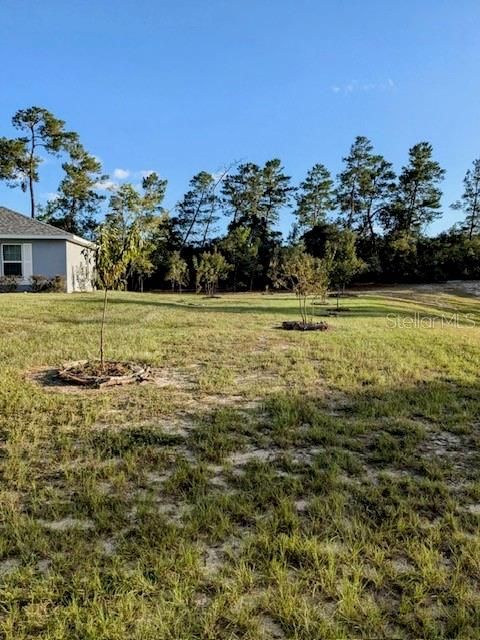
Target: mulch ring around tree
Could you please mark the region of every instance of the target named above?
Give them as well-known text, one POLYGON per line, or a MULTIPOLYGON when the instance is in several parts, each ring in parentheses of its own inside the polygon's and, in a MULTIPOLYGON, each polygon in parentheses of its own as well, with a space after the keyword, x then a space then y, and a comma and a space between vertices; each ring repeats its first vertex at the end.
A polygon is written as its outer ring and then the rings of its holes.
POLYGON ((327 323, 322 321, 318 322, 305 323, 297 321, 284 321, 280 327, 285 330, 308 331, 326 331, 330 329, 330 327, 327 323))
POLYGON ((102 388, 112 386, 143 382, 150 379, 150 371, 147 366, 130 362, 118 362, 106 361, 102 367, 99 361, 80 360, 65 364, 58 371, 58 378, 67 384, 77 385, 94 388, 102 388))

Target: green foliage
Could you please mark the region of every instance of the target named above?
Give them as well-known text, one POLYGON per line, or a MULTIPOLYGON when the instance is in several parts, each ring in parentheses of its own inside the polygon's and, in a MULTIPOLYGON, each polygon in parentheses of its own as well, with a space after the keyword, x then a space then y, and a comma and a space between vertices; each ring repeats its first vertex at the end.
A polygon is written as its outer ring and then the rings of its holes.
POLYGON ((232 274, 232 283, 234 292, 239 288, 243 288, 248 287, 259 273, 261 267, 258 260, 260 244, 260 238, 252 239, 252 230, 243 226, 235 226, 229 230, 226 236, 219 244, 229 263, 233 265, 232 274))
POLYGON ((215 192, 219 182, 209 173, 202 171, 194 176, 190 182, 190 189, 176 206, 177 216, 173 221, 181 239, 181 246, 184 247, 189 241, 191 245, 203 248, 207 244, 215 230, 215 225, 219 219, 217 212, 219 204, 219 198, 215 192))
POLYGON ((338 233, 335 238, 327 241, 326 246, 326 260, 329 266, 329 281, 337 290, 344 289, 352 280, 356 275, 362 271, 365 266, 364 262, 357 256, 356 245, 356 236, 351 230, 346 230, 338 233))
POLYGON ((227 175, 223 181, 222 190, 226 210, 232 217, 231 227, 244 226, 250 229, 254 237, 264 236, 278 220, 279 212, 282 207, 288 204, 292 190, 289 176, 285 175, 280 159, 268 160, 262 168, 254 163, 246 163, 239 166, 236 173, 227 175))
POLYGON ((0 137, 0 180, 10 187, 20 187, 29 194, 31 215, 74 234, 95 239, 95 228, 103 216, 116 225, 121 235, 128 235, 130 227, 135 224, 140 240, 137 252, 127 268, 122 286, 143 290, 144 282, 159 289, 170 279, 171 252, 179 251, 191 271, 195 257, 197 266, 201 253, 218 248, 232 268, 223 278, 226 286, 234 291, 279 286, 278 269, 283 237, 277 227, 281 216, 292 206, 296 219, 287 241, 289 245, 304 244, 308 253, 318 258, 326 257, 326 242, 334 243, 345 228, 356 233, 356 256, 366 265, 363 269, 352 259, 337 259, 335 281, 359 278, 369 281, 434 280, 476 276, 480 271, 477 240, 480 234, 480 160, 476 160, 465 176, 463 194, 451 207, 463 213, 464 219, 452 229, 433 238, 426 236, 426 227, 441 214, 441 183, 445 172, 434 159, 431 143, 421 142, 410 148, 408 162, 397 179, 390 162, 376 152, 370 140, 362 135, 356 137, 335 181, 326 166, 318 162, 309 170, 304 180, 295 189, 279 158, 270 159, 263 164, 248 162, 233 164, 218 175, 203 170, 193 176, 185 193, 169 216, 162 206, 167 182, 153 172, 143 178, 141 187, 124 183, 114 189, 106 208, 101 190, 107 185, 100 162, 85 150, 77 133, 67 130, 65 123, 46 109, 36 106, 17 111, 12 120, 19 137, 0 137), (55 195, 42 207, 36 206, 35 193, 45 155, 62 156, 63 173, 55 195), (226 217, 226 233, 219 235, 220 213, 226 217), (340 278, 340 270, 351 274, 340 278))
POLYGON ((188 294, 184 305, 173 305, 169 297, 113 292, 109 326, 113 356, 133 360, 145 357, 169 383, 161 388, 155 383, 99 392, 42 388, 36 373, 55 362, 84 357, 96 347, 89 320, 101 301, 100 294, 30 296, 21 294, 2 297, 0 309, 0 432, 2 436, 0 503, 1 599, 0 635, 7 640, 152 639, 263 640, 282 637, 303 640, 350 638, 474 638, 478 637, 480 468, 478 446, 480 328, 477 298, 449 293, 440 288, 391 288, 382 297, 375 290, 349 300, 350 315, 334 319, 335 329, 324 334, 288 334, 271 329, 283 319, 297 315, 295 296, 229 295, 197 304, 188 294), (404 329, 388 327, 390 313, 411 320, 414 313, 441 315, 448 309, 475 313, 477 326, 404 329), (214 378, 208 389, 200 381, 214 378))
POLYGON ((127 229, 123 229, 111 220, 101 226, 97 234, 96 243, 96 271, 99 284, 105 290, 117 289, 123 284, 128 268, 141 249, 141 239, 139 227, 134 223, 127 229))
POLYGON ((107 304, 107 295, 109 290, 118 288, 122 284, 131 265, 142 259, 142 238, 140 226, 135 223, 131 224, 128 229, 122 228, 117 224, 117 220, 112 219, 101 226, 96 239, 96 270, 98 282, 104 290, 104 299, 100 335, 100 359, 101 367, 104 368, 104 332, 107 304))
POLYGON ((310 229, 320 224, 325 222, 327 215, 333 210, 334 205, 333 181, 327 168, 321 164, 315 164, 308 173, 305 180, 300 184, 299 189, 296 195, 296 201, 297 207, 295 211, 299 225, 303 228, 310 229))
POLYGON ((174 290, 176 285, 181 293, 182 287, 188 285, 188 266, 186 261, 181 256, 180 251, 173 251, 169 260, 169 266, 166 278, 172 285, 172 290, 174 290))
POLYGON ((198 259, 194 257, 194 267, 196 274, 196 279, 197 291, 204 289, 208 296, 213 297, 217 289, 220 280, 224 279, 231 269, 231 265, 228 263, 223 255, 217 251, 212 252, 203 252, 198 259))
POLYGON ((78 134, 65 130, 65 121, 56 118, 49 110, 36 106, 17 111, 11 120, 14 128, 20 131, 23 135, 12 142, 9 146, 10 155, 8 161, 8 167, 9 179, 20 185, 23 191, 29 191, 30 199, 31 217, 34 218, 36 214, 36 207, 34 191, 34 185, 39 179, 38 169, 43 159, 39 154, 41 148, 46 154, 57 155, 63 151, 67 151, 70 147, 78 142, 78 134))
MULTIPOLYGON (((24 180, 25 173, 27 169, 28 160, 27 157, 27 144, 24 138, 9 139, 5 137, 0 137, 0 180, 6 181, 9 186, 14 187, 20 185, 25 192, 27 186, 24 180)), ((35 176, 38 180, 38 175, 36 172, 35 176)))
POLYGON ((352 146, 349 154, 344 160, 345 168, 338 177, 338 184, 336 192, 339 207, 346 227, 356 231, 361 236, 368 237, 374 244, 376 235, 376 227, 385 208, 388 204, 395 190, 395 175, 392 169, 392 165, 381 156, 373 153, 373 147, 369 139, 359 135, 352 146))
POLYGON ((307 324, 313 316, 313 302, 315 298, 324 299, 327 293, 329 277, 329 266, 327 261, 312 256, 306 252, 301 245, 284 249, 282 258, 281 275, 276 277, 277 286, 281 284, 294 292, 298 300, 300 312, 303 324, 307 324))
MULTIPOLYGON (((290 183, 290 177, 286 175, 279 159, 274 159, 266 162, 263 168, 253 163, 246 163, 239 165, 237 171, 226 176, 222 184, 223 204, 227 215, 231 217, 229 233, 239 227, 249 230, 247 249, 247 255, 252 259, 247 261, 249 274, 245 279, 249 279, 249 288, 265 284, 267 280, 267 272, 271 256, 279 234, 275 232, 274 225, 278 222, 280 211, 289 204, 293 189, 290 183)), ((238 268, 234 273, 234 279, 239 280, 238 268)))
POLYGON ((464 190, 460 200, 455 202, 450 206, 455 210, 459 210, 463 211, 465 218, 462 227, 468 234, 469 240, 472 240, 473 234, 480 234, 480 158, 473 161, 473 168, 468 170, 463 181, 464 186, 464 190))
POLYGON ((47 202, 46 206, 41 208, 41 220, 58 227, 68 232, 84 237, 90 237, 97 225, 96 218, 101 204, 105 198, 98 193, 97 187, 98 183, 107 178, 102 173, 101 163, 87 152, 78 141, 69 148, 69 160, 62 165, 65 175, 59 185, 57 195, 47 202))
POLYGON ((154 256, 159 244, 167 232, 168 218, 162 207, 167 181, 162 179, 155 173, 151 173, 143 179, 141 192, 128 182, 122 185, 112 194, 109 204, 109 211, 106 217, 108 224, 115 229, 119 237, 127 244, 132 233, 138 238, 135 252, 130 255, 129 262, 124 276, 138 281, 140 290, 143 286, 143 278, 155 270, 154 256))
POLYGON ((442 193, 438 185, 443 179, 445 172, 436 161, 432 159, 433 148, 429 142, 420 142, 412 147, 409 151, 409 164, 402 168, 399 178, 394 200, 390 206, 383 211, 383 218, 386 229, 394 233, 420 234, 428 224, 440 216, 441 198, 442 193))

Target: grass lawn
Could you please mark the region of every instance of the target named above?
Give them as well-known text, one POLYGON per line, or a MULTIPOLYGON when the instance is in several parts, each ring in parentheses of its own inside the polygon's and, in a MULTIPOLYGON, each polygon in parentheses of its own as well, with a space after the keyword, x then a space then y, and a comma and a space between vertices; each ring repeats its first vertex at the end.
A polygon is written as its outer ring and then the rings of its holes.
POLYGON ((211 300, 196 296, 112 293, 107 326, 108 358, 146 362, 154 369, 155 382, 116 389, 82 390, 40 384, 42 371, 72 360, 96 357, 102 294, 15 294, 0 296, 0 637, 10 640, 37 638, 56 640, 190 640, 195 639, 480 638, 480 304, 474 297, 425 289, 393 289, 341 300, 350 310, 327 320, 334 328, 326 333, 284 332, 277 328, 281 321, 298 317, 295 298, 285 295, 227 295, 211 300))

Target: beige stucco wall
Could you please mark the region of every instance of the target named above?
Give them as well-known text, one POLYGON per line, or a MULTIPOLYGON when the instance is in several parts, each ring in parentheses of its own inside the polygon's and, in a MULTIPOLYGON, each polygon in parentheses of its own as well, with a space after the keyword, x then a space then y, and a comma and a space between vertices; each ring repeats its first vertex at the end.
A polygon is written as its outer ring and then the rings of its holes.
POLYGON ((74 243, 66 241, 66 270, 67 292, 84 291, 93 291, 94 263, 94 253, 92 249, 89 249, 74 243))

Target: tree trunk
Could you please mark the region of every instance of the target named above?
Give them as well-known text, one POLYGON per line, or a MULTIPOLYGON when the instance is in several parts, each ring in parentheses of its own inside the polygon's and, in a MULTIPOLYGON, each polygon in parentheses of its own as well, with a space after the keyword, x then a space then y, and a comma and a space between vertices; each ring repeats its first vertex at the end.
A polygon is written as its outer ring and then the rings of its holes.
POLYGON ((237 281, 238 265, 238 261, 236 261, 234 266, 233 281, 233 292, 236 292, 237 288, 237 281))
POLYGON ((31 214, 31 218, 34 219, 35 217, 35 205, 34 188, 33 173, 34 155, 36 146, 35 137, 35 132, 34 127, 30 127, 31 135, 31 142, 29 162, 29 173, 28 178, 30 198, 31 214))
POLYGON ((477 180, 475 183, 475 191, 474 202, 472 208, 471 220, 469 232, 469 240, 472 240, 473 235, 476 223, 477 213, 477 204, 479 192, 479 183, 477 180))
POLYGON ((105 363, 104 356, 104 330, 106 314, 107 302, 108 289, 105 287, 104 294, 103 309, 101 325, 100 338, 100 366, 103 371, 105 363))
POLYGON ((30 196, 31 214, 31 218, 34 219, 35 217, 35 203, 33 185, 33 179, 31 173, 29 176, 29 186, 30 196))

